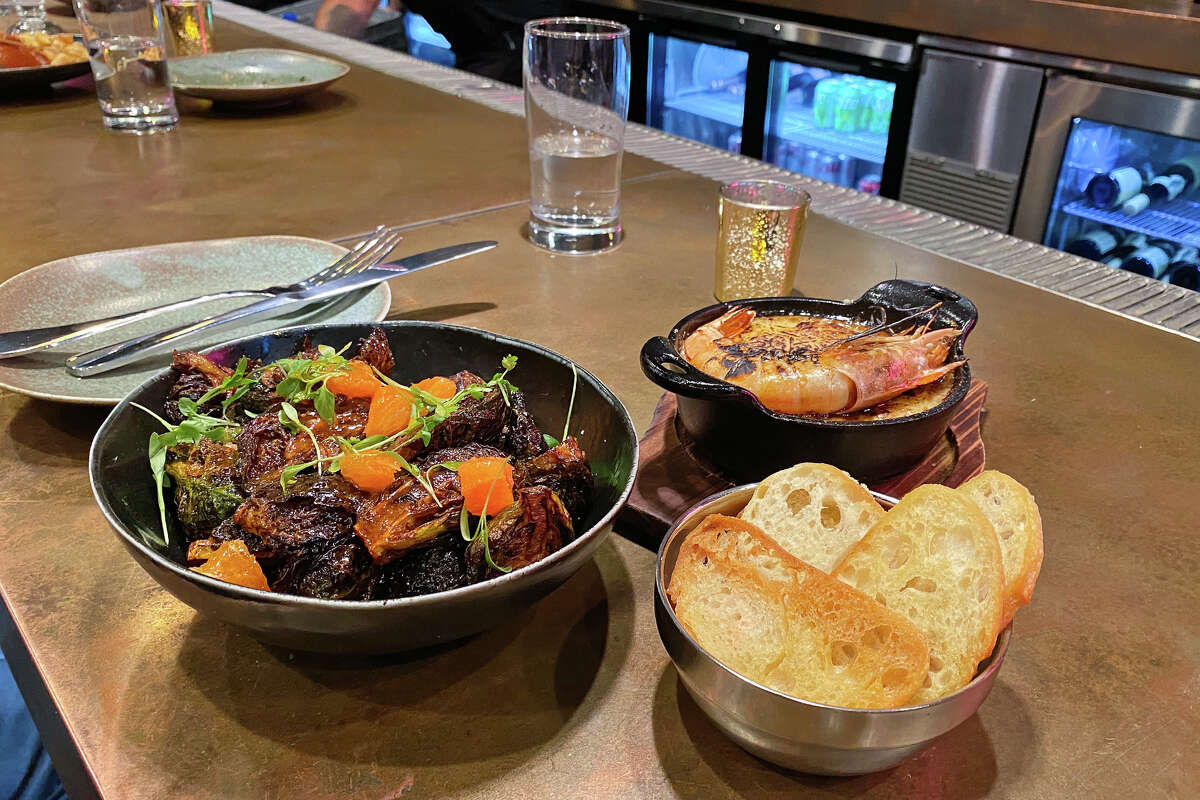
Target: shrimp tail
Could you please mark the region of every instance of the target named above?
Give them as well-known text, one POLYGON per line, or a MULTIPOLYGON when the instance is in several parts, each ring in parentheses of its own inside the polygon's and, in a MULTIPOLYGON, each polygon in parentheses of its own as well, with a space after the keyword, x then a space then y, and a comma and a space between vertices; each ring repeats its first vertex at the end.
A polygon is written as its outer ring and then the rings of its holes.
POLYGON ((756 316, 756 311, 743 307, 735 307, 714 321, 703 326, 707 329, 710 325, 720 334, 720 338, 725 338, 733 336, 745 330, 751 323, 756 316))

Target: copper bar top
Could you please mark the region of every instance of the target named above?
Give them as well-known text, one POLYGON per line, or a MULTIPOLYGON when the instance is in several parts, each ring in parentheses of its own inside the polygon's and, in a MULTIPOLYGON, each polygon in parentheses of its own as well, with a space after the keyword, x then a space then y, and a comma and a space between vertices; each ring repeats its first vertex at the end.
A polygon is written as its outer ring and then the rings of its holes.
MULTIPOLYGON (((689 4, 743 11, 769 17, 804 18, 836 29, 838 20, 902 29, 916 33, 938 34, 1000 45, 1194 75, 1200 73, 1200 49, 1194 45, 1200 37, 1200 14, 1189 0, 1085 0, 843 0, 757 0, 751 4, 731 0, 688 0, 689 4)), ((588 0, 593 3, 634 11, 639 10, 639 0, 588 0)))
MULTIPOLYGON (((1200 543, 1191 520, 1198 436, 1191 403, 1200 384, 1198 343, 815 215, 811 216, 796 286, 810 296, 849 297, 894 274, 948 284, 977 302, 981 321, 967 348, 974 370, 991 385, 983 432, 990 465, 1016 476, 1037 495, 1045 523, 1047 555, 1033 604, 1018 614, 1012 645, 992 695, 977 715, 892 771, 848 780, 786 773, 748 755, 719 734, 685 693, 658 640, 653 618, 653 555, 614 534, 587 567, 555 593, 495 631, 429 652, 369 659, 316 656, 271 648, 196 614, 160 589, 125 553, 93 502, 86 477, 87 448, 102 412, 0 393, 0 593, 11 621, 3 645, 26 656, 33 671, 17 675, 27 692, 42 687, 81 773, 106 797, 328 798, 781 797, 931 798, 1190 797, 1200 795, 1200 634, 1198 630, 1200 543)), ((391 318, 447 320, 531 339, 576 359, 616 391, 642 429, 660 392, 639 373, 638 347, 711 298, 716 183, 673 171, 631 180, 624 187, 625 243, 609 254, 576 258, 548 255, 520 238, 527 211, 519 204, 411 228, 407 243, 416 250, 465 239, 497 238, 497 251, 394 282, 391 318)), ((2 239, 31 262, 69 253, 159 240, 223 236, 255 207, 273 215, 238 230, 333 236, 397 215, 413 220, 470 209, 480 194, 455 161, 472 155, 440 148, 439 140, 480 141, 505 121, 451 97, 429 95, 397 79, 353 74, 346 82, 366 127, 397 98, 424 98, 426 135, 412 127, 407 182, 388 187, 386 210, 363 199, 363 173, 328 169, 318 178, 260 172, 254 189, 237 190, 233 171, 173 202, 187 228, 147 230, 145 217, 92 210, 56 220, 64 231, 49 245, 40 205, 0 216, 2 239)), ((345 108, 316 107, 297 116, 226 119, 185 115, 173 164, 181 181, 205 164, 206 137, 246 128, 260 138, 235 139, 224 150, 239 165, 268 156, 266 128, 318 149, 345 108)), ((16 108, 22 147, 69 153, 138 142, 100 130, 93 99, 85 114, 71 104, 16 108), (54 131, 40 144, 34 114, 54 131)), ((523 193, 523 141, 520 128, 496 140, 497 166, 519 189, 490 176, 496 199, 523 193)), ((92 187, 110 200, 142 184, 134 155, 92 187)))
MULTIPOLYGON (((19 228, 19 235, 5 236, 0 281, 40 263, 80 253, 176 241, 271 233, 313 235, 315 223, 321 235, 331 238, 363 232, 380 223, 404 225, 529 199, 529 179, 524 120, 356 65, 334 86, 293 105, 265 113, 215 109, 206 101, 178 96, 183 123, 168 135, 138 136, 106 135, 89 78, 82 88, 60 88, 51 96, 0 98, 0 133, 7 185, 21 188, 9 196, 0 226, 19 228)), ((214 39, 221 50, 266 46, 308 49, 219 19, 214 39)), ((626 178, 665 168, 656 162, 628 154, 623 165, 626 178)), ((55 17, 66 29, 78 28, 75 19, 55 17)))

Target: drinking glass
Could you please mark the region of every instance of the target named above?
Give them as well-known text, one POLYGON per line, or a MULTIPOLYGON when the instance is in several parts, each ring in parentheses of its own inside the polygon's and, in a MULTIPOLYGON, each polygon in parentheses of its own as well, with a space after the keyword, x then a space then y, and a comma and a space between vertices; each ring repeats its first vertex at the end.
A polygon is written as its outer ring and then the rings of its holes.
POLYGON ((158 0, 73 0, 88 51, 104 123, 110 129, 141 134, 169 130, 177 125, 179 118, 168 77, 162 15, 158 0))
POLYGON ((537 245, 561 253, 597 252, 617 245, 624 234, 619 219, 620 181, 624 131, 628 108, 630 80, 629 30, 625 25, 600 19, 562 17, 530 21, 525 25, 523 75, 531 177, 530 238, 537 245))
POLYGON ((171 56, 178 57, 206 54, 213 51, 212 29, 213 25, 212 0, 161 0, 163 12, 171 45, 171 56))
POLYGON ((11 13, 4 9, 0 9, 0 14, 13 13, 17 15, 17 21, 6 30, 9 34, 32 33, 41 33, 54 34, 62 32, 62 28, 47 19, 44 0, 12 0, 12 2, 1 4, 11 6, 11 13))
POLYGON ((791 185, 768 180, 749 180, 726 184, 721 187, 719 201, 719 224, 714 295, 721 302, 750 297, 789 295, 794 284, 798 256, 811 199, 808 193, 791 185))

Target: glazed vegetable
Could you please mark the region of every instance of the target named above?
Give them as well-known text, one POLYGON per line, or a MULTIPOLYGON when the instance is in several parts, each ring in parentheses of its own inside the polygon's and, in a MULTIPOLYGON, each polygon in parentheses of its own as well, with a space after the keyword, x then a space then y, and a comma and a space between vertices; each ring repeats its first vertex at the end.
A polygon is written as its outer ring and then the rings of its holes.
POLYGON ((161 538, 145 533, 160 546, 183 547, 188 564, 199 572, 242 585, 316 598, 352 600, 410 596, 456 588, 530 564, 560 548, 572 534, 571 513, 583 513, 591 490, 592 474, 577 443, 544 437, 526 406, 524 395, 508 378, 518 359, 507 355, 490 380, 466 371, 405 385, 391 377, 394 361, 386 335, 376 328, 353 350, 305 343, 297 355, 263 365, 242 357, 232 369, 197 353, 175 353, 176 377, 161 416, 146 408, 166 429, 150 435, 148 454, 160 501, 161 538), (168 504, 172 506, 184 539, 169 525, 168 504))
POLYGON ((233 482, 233 460, 237 457, 232 445, 219 445, 205 439, 198 445, 185 445, 198 455, 209 448, 204 443, 211 443, 211 449, 223 451, 228 458, 228 465, 214 465, 203 456, 170 462, 165 470, 175 484, 175 514, 188 533, 200 535, 215 528, 241 505, 242 496, 233 482))

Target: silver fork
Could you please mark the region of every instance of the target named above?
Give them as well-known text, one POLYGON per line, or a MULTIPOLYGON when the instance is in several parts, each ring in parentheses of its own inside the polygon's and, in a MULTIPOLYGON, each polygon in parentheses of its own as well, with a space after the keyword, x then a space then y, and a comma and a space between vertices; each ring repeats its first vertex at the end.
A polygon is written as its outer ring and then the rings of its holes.
POLYGON ((92 335, 117 328, 162 314, 221 299, 256 296, 274 296, 318 286, 355 271, 356 260, 368 250, 373 251, 380 245, 392 240, 392 245, 384 253, 389 252, 400 240, 400 235, 395 228, 381 225, 336 261, 320 271, 289 286, 275 286, 257 290, 247 289, 217 292, 110 317, 56 326, 0 333, 0 359, 16 356, 51 348, 92 335))
POLYGON ((329 299, 357 288, 381 282, 397 275, 395 270, 376 267, 400 241, 400 232, 389 230, 373 240, 375 244, 353 253, 349 260, 340 259, 336 268, 316 282, 305 285, 297 284, 267 298, 183 325, 138 336, 71 356, 66 361, 67 371, 77 377, 87 377, 109 371, 123 365, 177 346, 186 341, 208 336, 214 328, 253 318, 269 318, 312 305, 314 301, 329 299))

